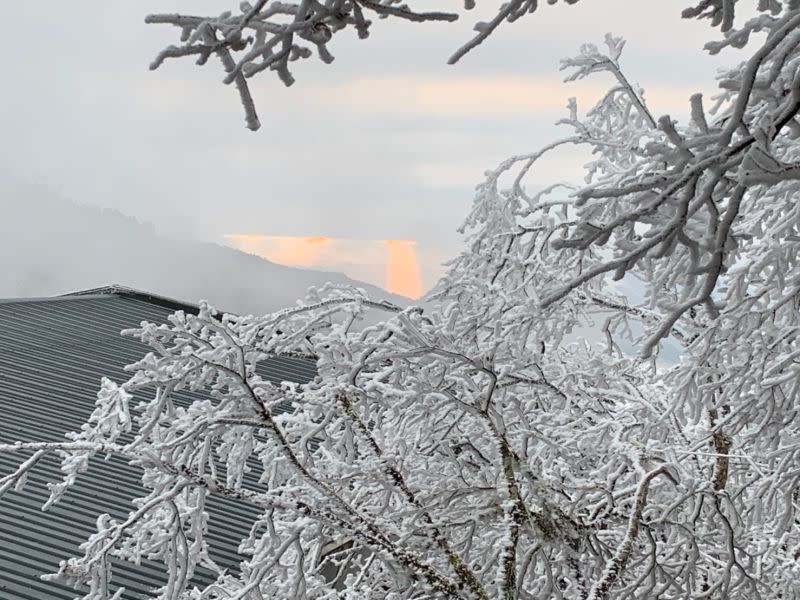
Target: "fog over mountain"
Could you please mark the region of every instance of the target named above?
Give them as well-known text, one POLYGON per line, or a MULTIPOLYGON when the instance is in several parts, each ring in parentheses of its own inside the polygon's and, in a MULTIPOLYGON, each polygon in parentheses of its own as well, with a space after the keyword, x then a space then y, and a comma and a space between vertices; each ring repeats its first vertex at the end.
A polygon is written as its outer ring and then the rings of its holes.
POLYGON ((291 305, 304 296, 308 288, 330 282, 352 284, 365 289, 372 296, 402 303, 408 301, 369 284, 353 280, 340 273, 286 267, 243 252, 212 243, 173 240, 159 235, 152 224, 145 224, 116 211, 79 204, 62 198, 43 185, 21 183, 0 177, 0 274, 0 298, 48 296, 113 284, 117 284, 192 302, 205 298, 224 310, 239 313, 264 313, 291 305))
MULTIPOLYGON (((221 309, 241 314, 261 314, 292 305, 305 296, 309 287, 331 282, 355 285, 364 289, 372 296, 405 305, 411 300, 390 293, 373 285, 351 279, 340 273, 284 266, 219 244, 170 239, 158 234, 155 227, 114 210, 79 204, 62 198, 44 185, 24 184, 0 177, 0 208, 3 216, 0 225, 0 298, 49 296, 114 284, 130 287, 190 302, 206 299, 221 309)), ((639 282, 627 278, 611 286, 615 291, 632 300, 641 300, 642 288, 639 282)), ((569 341, 601 342, 604 338, 594 323, 574 330, 569 341)), ((673 339, 665 340, 660 357, 666 364, 676 363, 681 348, 673 339)), ((634 350, 631 341, 621 338, 617 341, 626 352, 634 350)), ((639 333, 639 327, 634 323, 632 332, 639 333)))

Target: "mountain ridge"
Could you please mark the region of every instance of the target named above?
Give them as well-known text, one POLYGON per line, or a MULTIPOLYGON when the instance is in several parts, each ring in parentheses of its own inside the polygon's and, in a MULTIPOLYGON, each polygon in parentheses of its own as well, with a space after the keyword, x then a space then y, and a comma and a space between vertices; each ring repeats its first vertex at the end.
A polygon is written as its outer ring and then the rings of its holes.
POLYGON ((211 242, 173 239, 159 234, 151 223, 146 223, 113 209, 101 208, 63 199, 43 185, 0 180, 0 207, 4 215, 0 225, 0 297, 36 297, 56 295, 115 284, 190 302, 205 299, 221 309, 242 314, 262 314, 293 305, 305 296, 307 289, 327 282, 363 288, 370 296, 400 304, 410 303, 409 299, 388 292, 374 285, 352 279, 341 273, 281 265, 252 254, 211 242))

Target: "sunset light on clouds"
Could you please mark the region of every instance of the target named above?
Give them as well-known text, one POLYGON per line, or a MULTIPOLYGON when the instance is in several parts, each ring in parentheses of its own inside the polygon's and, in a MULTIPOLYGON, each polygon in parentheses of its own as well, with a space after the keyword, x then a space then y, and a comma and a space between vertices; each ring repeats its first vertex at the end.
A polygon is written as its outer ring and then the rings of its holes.
POLYGON ((258 234, 225 234, 224 239, 227 244, 237 249, 282 265, 344 272, 348 276, 375 284, 391 292, 412 298, 418 298, 424 293, 415 240, 371 240, 315 236, 311 237, 293 236, 274 236, 258 234))
POLYGON ((386 240, 385 243, 388 249, 387 273, 386 290, 413 298, 421 297, 423 291, 421 282, 419 266, 415 250, 415 242, 408 240, 386 240))
POLYGON ((331 238, 323 236, 307 237, 279 236, 268 236, 257 234, 225 234, 225 239, 231 245, 242 251, 260 256, 272 262, 289 266, 305 267, 324 266, 324 257, 330 254, 331 238))
MULTIPOLYGON (((451 118, 458 117, 526 117, 535 111, 540 114, 548 113, 554 117, 564 114, 567 97, 575 96, 580 106, 590 106, 607 91, 607 82, 600 80, 583 80, 566 83, 554 81, 551 74, 479 75, 461 75, 454 73, 431 75, 413 73, 402 75, 372 75, 350 79, 339 84, 332 100, 341 104, 342 109, 356 107, 361 113, 419 115, 451 118)), ((648 103, 658 112, 685 113, 688 109, 688 97, 697 90, 697 86, 689 83, 679 86, 669 83, 648 85, 647 92, 648 103)), ((332 95, 319 93, 316 97, 318 102, 330 105, 332 95)), ((707 91, 713 93, 715 87, 711 86, 707 91)))

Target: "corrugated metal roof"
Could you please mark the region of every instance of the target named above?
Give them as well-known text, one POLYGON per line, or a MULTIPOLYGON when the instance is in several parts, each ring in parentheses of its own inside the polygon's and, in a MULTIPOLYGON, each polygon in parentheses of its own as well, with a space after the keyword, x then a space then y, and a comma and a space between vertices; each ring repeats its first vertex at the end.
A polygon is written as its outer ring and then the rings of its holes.
MULTIPOLYGON (((137 326, 142 320, 161 322, 178 307, 191 312, 195 306, 133 290, 112 287, 56 298, 0 301, 0 442, 62 440, 65 432, 79 429, 92 410, 101 377, 106 376, 120 383, 128 378, 122 367, 141 358, 147 350, 139 341, 119 335, 120 330, 137 326)), ((76 595, 74 590, 40 580, 40 575, 57 571, 60 560, 82 554, 77 547, 95 530, 96 517, 105 511, 117 518, 126 517, 132 498, 142 495, 138 471, 117 459, 97 461, 60 503, 43 513, 40 508, 49 495, 46 484, 60 480, 59 462, 53 456, 39 465, 31 474, 24 492, 10 492, 0 500, 0 600, 72 600, 76 595)), ((216 497, 207 505, 211 517, 208 535, 213 560, 234 570, 240 559, 235 550, 256 510, 251 506, 216 497)), ((114 566, 117 583, 126 587, 125 599, 149 598, 148 592, 164 582, 162 565, 150 562, 139 566, 119 562, 114 566)), ((301 358, 275 357, 263 362, 258 373, 271 380, 305 383, 315 376, 314 363, 301 358)), ((0 455, 0 475, 6 474, 24 459, 22 452, 18 456, 0 455)), ((198 573, 197 583, 210 582, 211 573, 198 573)))

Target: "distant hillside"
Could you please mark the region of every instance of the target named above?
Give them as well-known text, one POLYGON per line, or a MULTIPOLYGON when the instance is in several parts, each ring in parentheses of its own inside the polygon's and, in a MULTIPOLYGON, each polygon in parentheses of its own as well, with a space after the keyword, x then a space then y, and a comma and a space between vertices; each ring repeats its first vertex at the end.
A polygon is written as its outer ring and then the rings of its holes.
POLYGON ((47 296, 115 283, 189 301, 206 299, 222 309, 239 313, 265 313, 293 304, 305 295, 307 288, 328 282, 352 284, 365 289, 373 296, 401 303, 409 301, 369 284, 352 280, 342 274, 282 266, 252 255, 215 244, 171 240, 157 235, 152 225, 142 223, 115 211, 80 205, 59 198, 44 186, 0 181, 0 298, 47 296))

